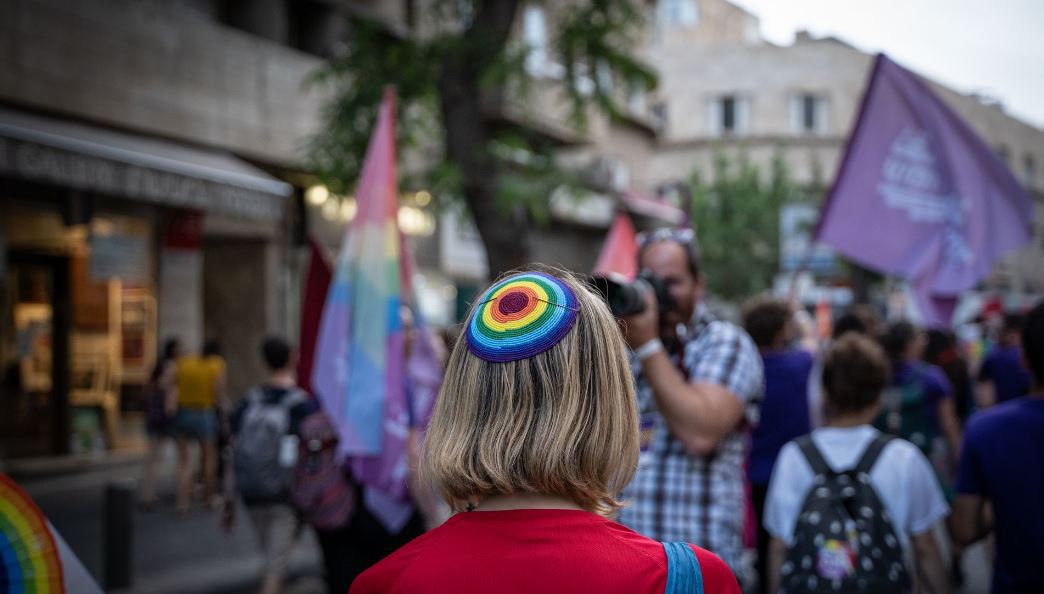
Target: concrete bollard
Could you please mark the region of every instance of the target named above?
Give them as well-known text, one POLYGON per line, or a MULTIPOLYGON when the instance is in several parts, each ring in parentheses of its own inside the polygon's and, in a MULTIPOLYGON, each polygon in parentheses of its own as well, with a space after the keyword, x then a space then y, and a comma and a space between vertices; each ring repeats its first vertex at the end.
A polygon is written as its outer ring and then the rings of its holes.
POLYGON ((132 581, 132 546, 135 482, 130 480, 110 483, 106 487, 104 507, 104 544, 103 555, 105 588, 110 589, 125 588, 130 586, 132 581))

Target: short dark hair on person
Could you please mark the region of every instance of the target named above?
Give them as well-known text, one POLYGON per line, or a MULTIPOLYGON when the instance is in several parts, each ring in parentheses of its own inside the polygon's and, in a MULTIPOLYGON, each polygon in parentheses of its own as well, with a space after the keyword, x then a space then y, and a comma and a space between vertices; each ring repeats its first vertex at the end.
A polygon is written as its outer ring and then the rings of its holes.
POLYGON ((653 246, 662 243, 668 243, 680 246, 683 250, 686 256, 686 262, 688 270, 694 279, 698 281, 701 277, 701 257, 698 245, 696 243, 695 239, 689 242, 677 241, 670 239, 657 239, 639 247, 637 257, 637 261, 640 265, 646 251, 653 246))
POLYGON ((219 341, 215 339, 209 339, 204 342, 202 350, 202 354, 204 357, 209 356, 221 356, 221 347, 219 341))
POLYGON ((1042 301, 1025 316, 1022 328, 1022 339, 1024 355, 1029 366, 1034 376, 1037 387, 1044 385, 1044 301, 1042 301))
POLYGON ((1009 313, 1004 316, 1003 323, 1003 332, 1019 332, 1023 329, 1025 320, 1023 315, 1016 313, 1009 313))
POLYGON ((825 357, 822 378, 826 406, 828 411, 833 414, 862 411, 877 403, 880 398, 881 393, 890 381, 889 363, 882 349, 874 340, 856 333, 850 332, 837 339, 828 350, 825 357))
POLYGON ((784 301, 778 299, 760 298, 752 301, 746 306, 743 318, 743 326, 758 347, 765 348, 772 346, 776 338, 784 329, 792 314, 790 306, 784 301))
POLYGON ((832 337, 836 339, 850 330, 876 339, 881 327, 880 316, 877 309, 872 305, 867 303, 857 303, 848 308, 844 314, 838 319, 833 329, 832 337))
POLYGON ((262 344, 262 356, 268 368, 273 371, 283 369, 289 364, 291 351, 291 346, 287 341, 279 337, 267 337, 262 344))
POLYGON ((881 338, 881 343, 885 350, 889 358, 893 361, 897 361, 901 360, 907 348, 913 341, 917 339, 919 331, 914 325, 907 321, 900 321, 891 325, 881 338))

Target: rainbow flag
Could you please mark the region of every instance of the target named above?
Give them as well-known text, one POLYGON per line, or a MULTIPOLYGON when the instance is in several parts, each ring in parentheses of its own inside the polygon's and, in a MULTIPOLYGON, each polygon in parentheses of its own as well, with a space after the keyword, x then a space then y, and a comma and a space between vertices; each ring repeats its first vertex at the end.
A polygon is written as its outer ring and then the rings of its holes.
POLYGON ((354 478, 366 486, 366 504, 395 533, 412 511, 406 487, 408 468, 406 453, 411 431, 424 431, 442 373, 430 373, 439 365, 430 348, 430 339, 417 308, 411 284, 413 266, 407 246, 396 221, 398 213, 395 146, 394 93, 390 88, 385 94, 365 158, 357 192, 357 215, 349 226, 338 257, 319 326, 311 385, 340 432, 339 453, 349 458, 354 478), (403 320, 413 318, 412 338, 422 348, 413 348, 408 362, 403 320), (431 389, 433 376, 437 387, 431 389))
POLYGON ((15 594, 30 593, 48 594, 65 592, 61 558, 48 523, 42 513, 25 492, 11 479, 5 475, 0 475, 0 592, 15 594))

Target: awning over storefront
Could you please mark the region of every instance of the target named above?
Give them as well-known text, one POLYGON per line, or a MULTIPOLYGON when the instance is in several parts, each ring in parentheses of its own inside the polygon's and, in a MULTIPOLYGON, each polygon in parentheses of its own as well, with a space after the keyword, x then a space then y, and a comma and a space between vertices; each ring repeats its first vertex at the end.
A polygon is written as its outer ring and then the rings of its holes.
POLYGON ((230 154, 80 123, 66 121, 0 108, 0 173, 14 177, 140 200, 173 207, 188 208, 258 220, 273 220, 281 217, 284 199, 291 194, 293 188, 230 154))

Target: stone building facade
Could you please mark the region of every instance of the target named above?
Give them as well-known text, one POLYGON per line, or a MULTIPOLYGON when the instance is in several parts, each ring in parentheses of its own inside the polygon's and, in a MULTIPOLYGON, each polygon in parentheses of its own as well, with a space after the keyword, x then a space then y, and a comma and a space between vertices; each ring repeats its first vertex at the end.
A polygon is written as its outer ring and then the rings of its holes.
MULTIPOLYGON (((757 18, 725 0, 675 0, 669 4, 689 6, 680 13, 698 15, 685 21, 660 19, 656 34, 644 48, 646 59, 657 67, 661 76, 657 96, 664 106, 665 121, 652 158, 631 173, 637 184, 648 189, 664 188, 698 170, 710 176, 715 154, 742 155, 761 166, 767 166, 777 154, 783 158, 792 177, 800 183, 817 187, 829 187, 851 130, 874 57, 835 38, 814 38, 801 31, 790 46, 777 46, 757 36, 757 18)), ((1044 282, 1044 132, 1007 114, 997 103, 957 92, 929 79, 929 85, 991 145, 1036 198, 1036 234, 1032 243, 998 265, 988 284, 1018 293, 1043 293, 1044 282)))
MULTIPOLYGON (((0 425, 0 456, 25 456, 126 446, 126 421, 142 408, 146 379, 165 338, 179 338, 187 351, 197 351, 205 338, 220 338, 229 367, 229 393, 235 397, 264 374, 256 348, 266 333, 296 335, 306 233, 320 239, 332 256, 352 215, 350 205, 327 199, 307 172, 305 144, 320 122, 325 90, 308 81, 344 39, 347 14, 379 19, 396 35, 421 34, 427 2, 288 0, 0 0, 0 328, 0 355, 13 412, 0 425)), ((616 204, 612 190, 628 186, 616 161, 592 154, 600 146, 611 146, 636 169, 650 155, 655 133, 641 104, 624 123, 596 117, 582 133, 569 125, 562 97, 549 90, 554 72, 531 70, 537 89, 525 110, 508 99, 491 113, 550 138, 583 167, 600 167, 604 174, 587 201, 552 199, 552 224, 536 231, 537 258, 583 271, 592 265, 616 204)), ((440 324, 454 321, 470 296, 486 279, 481 246, 467 224, 424 208, 423 188, 401 188, 414 198, 408 212, 423 299, 440 324)), ((549 37, 560 2, 525 5, 516 35, 549 37)), ((671 219, 678 211, 649 209, 647 216, 671 219)))

